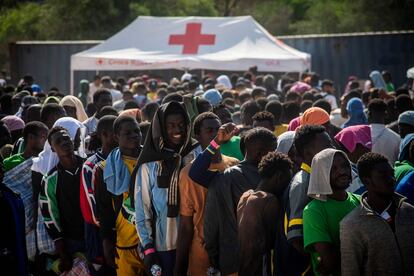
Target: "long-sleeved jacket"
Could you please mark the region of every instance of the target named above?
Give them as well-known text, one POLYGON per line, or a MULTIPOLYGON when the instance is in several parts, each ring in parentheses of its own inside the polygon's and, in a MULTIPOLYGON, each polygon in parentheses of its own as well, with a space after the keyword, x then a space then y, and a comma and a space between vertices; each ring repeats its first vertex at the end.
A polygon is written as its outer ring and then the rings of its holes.
POLYGON ((387 221, 373 211, 365 202, 366 193, 361 202, 361 206, 356 208, 343 219, 340 224, 341 264, 342 276, 353 275, 414 275, 414 240, 412 236, 414 229, 414 207, 405 202, 405 198, 396 193, 394 197, 393 203, 396 207, 395 224, 395 231, 393 231, 387 221))
POLYGON ((80 186, 80 173, 83 162, 83 158, 77 157, 78 161, 78 167, 72 172, 68 171, 63 168, 59 164, 50 171, 47 176, 45 176, 42 182, 42 188, 39 197, 39 203, 47 231, 50 236, 53 240, 57 240, 61 238, 67 238, 77 240, 83 240, 84 223, 80 208, 79 194, 80 186))
POLYGON ((219 268, 224 275, 239 271, 239 261, 238 230, 236 214, 237 212, 237 205, 242 194, 249 189, 256 189, 260 179, 256 165, 246 160, 239 164, 228 169, 223 173, 217 174, 210 185, 207 194, 204 224, 205 247, 213 264, 219 268))
POLYGON ((97 218, 97 213, 95 195, 95 187, 96 181, 94 175, 94 171, 98 163, 106 159, 106 157, 99 151, 87 159, 84 164, 82 168, 81 177, 80 200, 82 214, 84 219, 87 223, 99 226, 99 222, 97 218))
POLYGON ((177 234, 179 221, 179 217, 174 217, 172 218, 167 216, 168 206, 167 208, 168 188, 162 188, 157 186, 157 172, 159 168, 159 161, 155 161, 142 164, 138 169, 135 180, 135 198, 136 226, 144 248, 150 244, 154 246, 157 251, 167 251, 176 249, 177 234))

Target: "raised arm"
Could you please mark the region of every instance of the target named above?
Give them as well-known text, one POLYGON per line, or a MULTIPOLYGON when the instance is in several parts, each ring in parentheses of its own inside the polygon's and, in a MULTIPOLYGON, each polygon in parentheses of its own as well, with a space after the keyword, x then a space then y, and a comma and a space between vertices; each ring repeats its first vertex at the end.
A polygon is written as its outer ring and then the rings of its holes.
POLYGON ((189 177, 195 182, 201 185, 206 188, 208 188, 211 181, 217 172, 209 171, 208 169, 211 163, 214 156, 221 154, 219 149, 221 144, 228 142, 232 137, 238 133, 238 128, 232 123, 228 123, 221 126, 218 131, 217 135, 207 148, 195 159, 190 169, 189 173, 189 177))

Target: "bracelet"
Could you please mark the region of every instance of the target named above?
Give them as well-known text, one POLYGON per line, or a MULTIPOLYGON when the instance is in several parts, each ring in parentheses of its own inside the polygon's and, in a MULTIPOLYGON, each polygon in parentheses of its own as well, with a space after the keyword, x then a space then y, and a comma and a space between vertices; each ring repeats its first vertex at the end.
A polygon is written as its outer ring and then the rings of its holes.
POLYGON ((220 145, 216 143, 214 139, 212 140, 211 140, 210 144, 213 148, 217 150, 218 149, 220 148, 220 145))
POLYGON ((148 248, 150 249, 146 249, 144 252, 144 255, 148 255, 156 252, 154 248, 148 248))

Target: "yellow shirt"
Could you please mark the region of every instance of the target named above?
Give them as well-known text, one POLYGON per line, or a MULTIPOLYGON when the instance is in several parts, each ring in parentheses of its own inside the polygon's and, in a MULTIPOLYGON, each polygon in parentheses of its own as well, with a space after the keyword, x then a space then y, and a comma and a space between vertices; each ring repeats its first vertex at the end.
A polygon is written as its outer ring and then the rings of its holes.
MULTIPOLYGON (((128 222, 122 214, 122 211, 120 211, 117 217, 116 223, 117 237, 117 241, 116 243, 117 247, 129 247, 136 246, 140 241, 135 226, 128 222)), ((137 162, 136 158, 125 156, 121 156, 130 173, 132 172, 137 162)), ((123 201, 128 197, 128 192, 123 193, 123 201)))
POLYGON ((157 100, 157 93, 155 92, 148 92, 147 94, 147 98, 151 101, 153 101, 157 100))
POLYGON ((283 124, 275 126, 275 128, 274 133, 277 138, 279 136, 288 130, 288 125, 286 124, 283 124))

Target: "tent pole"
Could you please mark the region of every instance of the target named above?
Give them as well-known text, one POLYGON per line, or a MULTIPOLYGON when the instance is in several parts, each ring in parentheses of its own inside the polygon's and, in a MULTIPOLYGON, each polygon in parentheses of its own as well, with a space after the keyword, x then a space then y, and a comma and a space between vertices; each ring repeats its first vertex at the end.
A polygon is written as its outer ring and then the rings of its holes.
POLYGON ((71 69, 70 72, 70 95, 74 95, 74 90, 73 92, 74 88, 74 70, 71 69))
POLYGON ((201 71, 201 79, 204 77, 205 71, 203 68, 201 71))

